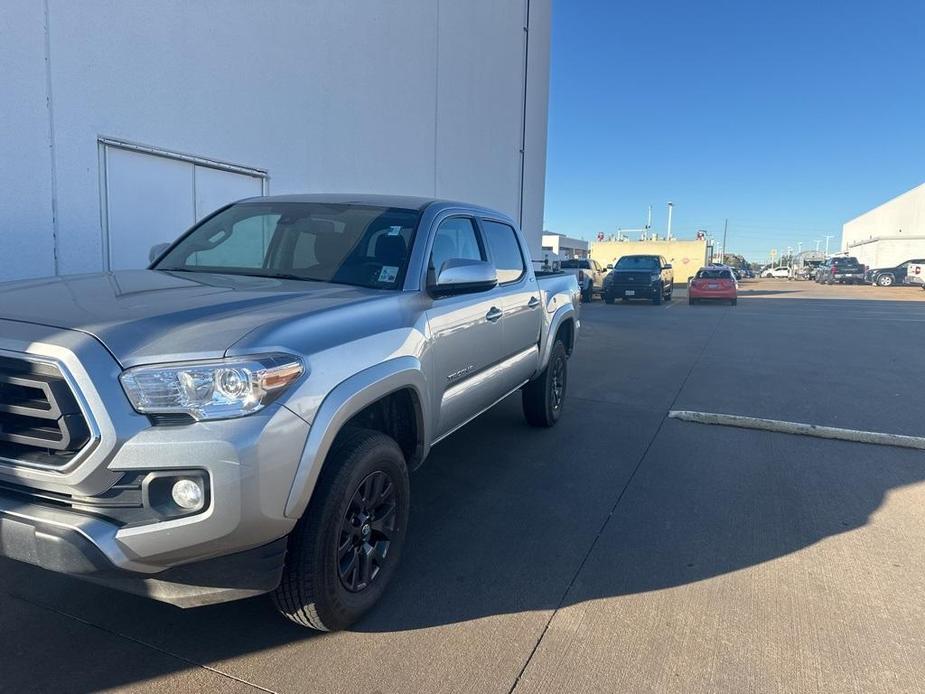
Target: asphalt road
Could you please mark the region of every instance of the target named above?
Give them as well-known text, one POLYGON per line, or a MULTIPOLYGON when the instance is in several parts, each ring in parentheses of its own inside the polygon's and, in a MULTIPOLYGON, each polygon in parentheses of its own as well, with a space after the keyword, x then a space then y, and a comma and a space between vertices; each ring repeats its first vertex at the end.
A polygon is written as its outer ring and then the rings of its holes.
POLYGON ((287 624, 263 598, 186 612, 0 559, 0 691, 144 691, 429 692, 925 692, 925 457, 918 451, 694 424, 666 419, 669 409, 710 411, 924 436, 921 408, 925 291, 909 288, 828 287, 785 281, 744 282, 738 306, 688 305, 682 291, 668 305, 594 303, 584 308, 581 340, 571 364, 567 410, 555 430, 530 430, 513 397, 436 448, 426 466, 413 476, 412 525, 402 567, 383 602, 351 632, 320 635, 287 624))

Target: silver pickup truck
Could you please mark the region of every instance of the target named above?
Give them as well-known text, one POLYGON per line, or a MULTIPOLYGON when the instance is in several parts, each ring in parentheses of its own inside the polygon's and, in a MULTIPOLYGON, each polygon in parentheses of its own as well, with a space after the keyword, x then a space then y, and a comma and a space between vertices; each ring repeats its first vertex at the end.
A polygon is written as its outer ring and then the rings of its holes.
POLYGON ((151 269, 0 283, 0 555, 188 608, 271 592, 280 611, 297 623, 327 631, 350 625, 381 596, 400 559, 409 513, 409 471, 422 463, 434 445, 518 389, 528 424, 549 428, 559 419, 566 392, 567 361, 577 337, 579 292, 574 276, 534 273, 527 246, 512 220, 497 212, 464 204, 407 197, 298 195, 244 200, 218 210, 171 245, 153 249, 151 269))

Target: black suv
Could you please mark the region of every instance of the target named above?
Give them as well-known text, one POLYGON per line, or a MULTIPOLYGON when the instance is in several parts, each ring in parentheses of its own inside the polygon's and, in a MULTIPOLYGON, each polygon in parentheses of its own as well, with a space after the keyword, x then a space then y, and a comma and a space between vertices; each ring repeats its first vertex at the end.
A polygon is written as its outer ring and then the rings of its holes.
POLYGON ((661 304, 663 300, 670 301, 672 297, 673 275, 672 265, 668 263, 664 257, 655 255, 625 255, 618 260, 612 270, 604 279, 602 295, 606 303, 611 304, 618 298, 627 301, 634 299, 646 299, 655 304, 661 304))
POLYGON ((909 266, 915 264, 925 264, 925 259, 914 259, 903 262, 894 267, 886 268, 879 268, 868 270, 865 276, 866 283, 886 287, 905 284, 908 276, 909 266))

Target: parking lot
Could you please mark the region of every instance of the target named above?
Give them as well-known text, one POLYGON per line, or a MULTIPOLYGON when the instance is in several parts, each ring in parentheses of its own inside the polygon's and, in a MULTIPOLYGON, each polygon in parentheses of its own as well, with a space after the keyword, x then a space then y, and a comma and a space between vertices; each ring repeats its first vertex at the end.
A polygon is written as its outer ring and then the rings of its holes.
POLYGON ((262 598, 186 612, 0 559, 0 691, 188 691, 461 692, 921 692, 925 687, 925 460, 921 451, 688 423, 666 417, 672 409, 724 413, 924 437, 921 358, 925 329, 925 293, 921 289, 830 286, 764 279, 741 284, 738 306, 688 305, 683 290, 665 305, 592 303, 583 307, 581 338, 571 363, 567 410, 554 430, 532 430, 523 423, 518 397, 508 400, 437 447, 428 463, 412 477, 412 519, 404 561, 383 602, 349 633, 317 634, 288 624, 262 598))

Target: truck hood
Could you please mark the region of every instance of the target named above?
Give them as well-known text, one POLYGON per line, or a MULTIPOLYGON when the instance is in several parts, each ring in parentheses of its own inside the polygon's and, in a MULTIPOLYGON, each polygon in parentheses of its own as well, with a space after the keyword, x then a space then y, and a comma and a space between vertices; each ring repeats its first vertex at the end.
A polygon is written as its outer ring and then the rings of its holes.
POLYGON ((289 317, 301 316, 380 297, 383 291, 335 284, 216 274, 134 270, 0 283, 0 318, 84 332, 98 338, 124 367, 147 363, 221 357, 231 345, 256 328, 289 317))

